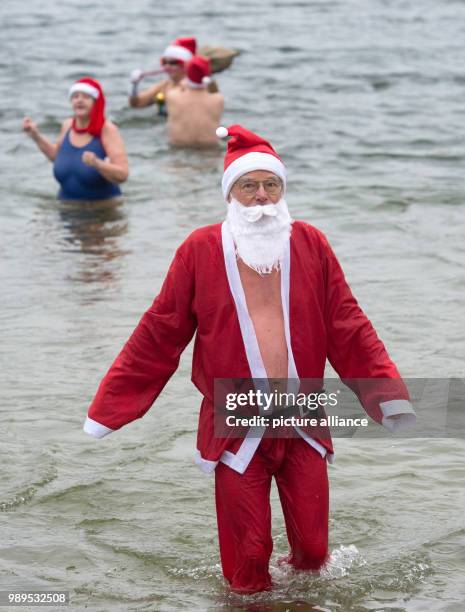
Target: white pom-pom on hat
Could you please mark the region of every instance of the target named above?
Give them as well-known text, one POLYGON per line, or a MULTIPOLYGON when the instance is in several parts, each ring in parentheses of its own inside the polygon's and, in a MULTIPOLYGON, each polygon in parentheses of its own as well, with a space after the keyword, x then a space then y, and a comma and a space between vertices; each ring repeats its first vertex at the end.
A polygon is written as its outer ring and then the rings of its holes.
POLYGON ((204 76, 202 79, 202 84, 207 85, 211 83, 212 81, 211 77, 208 76, 204 76))
POLYGON ((227 127, 221 126, 216 129, 216 134, 218 138, 225 138, 229 135, 227 127))

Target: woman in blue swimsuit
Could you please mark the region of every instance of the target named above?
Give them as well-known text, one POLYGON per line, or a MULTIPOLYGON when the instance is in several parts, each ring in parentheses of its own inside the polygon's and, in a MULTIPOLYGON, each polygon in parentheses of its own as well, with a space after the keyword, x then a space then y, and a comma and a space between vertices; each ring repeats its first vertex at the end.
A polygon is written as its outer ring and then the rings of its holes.
POLYGON ((118 129, 113 123, 105 119, 105 98, 99 82, 88 77, 75 82, 70 89, 70 97, 74 116, 63 123, 59 137, 55 145, 40 133, 35 123, 28 117, 24 118, 23 129, 34 141, 42 152, 54 165, 54 176, 60 184, 59 199, 66 200, 104 200, 122 197, 119 184, 128 178, 128 164, 124 144, 118 129))

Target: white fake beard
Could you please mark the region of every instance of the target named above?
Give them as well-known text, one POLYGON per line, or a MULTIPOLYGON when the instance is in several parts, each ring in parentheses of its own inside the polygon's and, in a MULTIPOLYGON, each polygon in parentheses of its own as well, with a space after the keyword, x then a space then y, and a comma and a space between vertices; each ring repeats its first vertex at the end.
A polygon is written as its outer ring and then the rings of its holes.
POLYGON ((243 211, 252 208, 260 209, 260 205, 253 207, 246 207, 232 197, 228 207, 226 221, 234 239, 237 254, 245 264, 260 274, 270 273, 275 269, 280 269, 285 250, 291 234, 292 222, 285 199, 281 198, 279 202, 273 205, 277 213, 276 217, 264 215, 259 219, 252 222, 245 218, 243 211))

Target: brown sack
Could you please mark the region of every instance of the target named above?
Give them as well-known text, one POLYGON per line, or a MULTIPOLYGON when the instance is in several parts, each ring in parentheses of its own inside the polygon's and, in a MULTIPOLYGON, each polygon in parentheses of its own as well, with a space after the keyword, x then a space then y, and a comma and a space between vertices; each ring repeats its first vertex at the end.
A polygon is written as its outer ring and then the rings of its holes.
POLYGON ((236 56, 240 54, 238 50, 217 46, 204 45, 198 50, 198 54, 206 57, 210 59, 212 73, 216 73, 221 72, 229 67, 236 56))

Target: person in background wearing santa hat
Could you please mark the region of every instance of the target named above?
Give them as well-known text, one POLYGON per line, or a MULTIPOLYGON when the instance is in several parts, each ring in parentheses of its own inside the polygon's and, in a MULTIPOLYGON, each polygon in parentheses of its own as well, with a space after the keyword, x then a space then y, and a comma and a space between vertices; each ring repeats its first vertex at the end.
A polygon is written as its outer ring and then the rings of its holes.
POLYGON ((160 59, 162 70, 169 77, 160 81, 143 91, 139 91, 139 85, 145 75, 141 69, 137 69, 132 72, 130 79, 129 102, 130 106, 134 108, 141 108, 156 104, 163 104, 167 93, 171 90, 179 86, 186 74, 186 69, 187 63, 196 55, 196 39, 192 37, 182 37, 175 40, 166 47, 160 59))
POLYGON ((128 163, 123 141, 117 126, 105 119, 105 97, 99 82, 90 78, 84 78, 75 82, 70 88, 69 95, 74 116, 64 121, 57 142, 53 143, 40 133, 35 123, 27 116, 23 122, 23 129, 32 139, 45 156, 54 163, 54 176, 60 184, 59 199, 66 200, 107 200, 121 197, 120 184, 128 179, 128 163))
POLYGON ((218 147, 218 139, 216 135, 216 128, 220 122, 224 107, 224 99, 222 93, 208 93, 208 86, 211 82, 211 69, 209 59, 201 56, 196 56, 187 63, 186 77, 182 82, 180 87, 174 88, 167 92, 166 99, 168 114, 168 121, 167 125, 169 140, 172 145, 186 147, 218 147))
POLYGON ((203 396, 199 419, 196 462, 205 473, 215 472, 216 504, 222 572, 234 592, 251 593, 272 588, 269 564, 272 549, 270 495, 272 476, 276 480, 284 515, 290 551, 284 561, 299 570, 318 570, 328 558, 328 492, 327 463, 334 455, 330 436, 320 437, 311 429, 294 427, 292 437, 265 437, 265 428, 249 429, 247 435, 230 437, 215 435, 214 379, 253 380, 287 379, 290 384, 297 379, 323 379, 327 359, 358 396, 362 404, 374 419, 392 432, 416 421, 406 388, 394 363, 352 294, 340 266, 323 233, 305 222, 291 220, 286 201, 286 172, 284 164, 269 142, 238 125, 218 129, 218 136, 230 136, 221 187, 228 207, 225 222, 197 229, 178 248, 158 296, 143 317, 104 378, 91 405, 83 430, 100 439, 145 414, 177 368, 181 354, 196 332, 192 366, 192 380, 203 396), (381 378, 391 383, 375 394, 372 386, 356 385, 352 381, 381 378))

